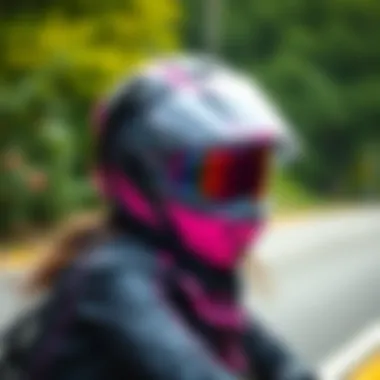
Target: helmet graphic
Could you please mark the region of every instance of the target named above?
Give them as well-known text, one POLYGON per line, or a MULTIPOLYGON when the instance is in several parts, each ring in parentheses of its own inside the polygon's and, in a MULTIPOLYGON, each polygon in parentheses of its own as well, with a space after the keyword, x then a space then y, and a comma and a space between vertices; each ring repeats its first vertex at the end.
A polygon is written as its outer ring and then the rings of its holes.
POLYGON ((98 108, 98 164, 99 182, 103 196, 134 224, 141 226, 157 235, 164 235, 180 243, 190 255, 214 268, 227 269, 234 267, 247 244, 260 232, 264 221, 263 208, 270 162, 274 152, 286 152, 292 147, 293 139, 284 121, 258 88, 250 79, 219 64, 195 57, 175 57, 156 61, 144 67, 119 87, 116 92, 98 108))

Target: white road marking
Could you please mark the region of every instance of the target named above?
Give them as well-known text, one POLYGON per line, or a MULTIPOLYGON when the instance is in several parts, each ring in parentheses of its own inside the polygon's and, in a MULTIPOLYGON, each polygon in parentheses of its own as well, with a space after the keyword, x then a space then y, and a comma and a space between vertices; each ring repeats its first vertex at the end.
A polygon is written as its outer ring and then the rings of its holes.
POLYGON ((376 349, 380 349, 380 323, 379 323, 372 326, 362 333, 353 341, 345 347, 338 353, 325 362, 321 370, 321 380, 342 380, 347 373, 353 370, 369 355, 376 349))

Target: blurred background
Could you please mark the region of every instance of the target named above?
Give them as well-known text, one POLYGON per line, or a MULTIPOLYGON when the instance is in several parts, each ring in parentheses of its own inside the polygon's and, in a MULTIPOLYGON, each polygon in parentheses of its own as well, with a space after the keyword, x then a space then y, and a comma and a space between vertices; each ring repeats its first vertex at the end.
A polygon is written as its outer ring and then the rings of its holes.
MULTIPOLYGON (((137 64, 163 53, 182 51, 213 53, 257 77, 291 122, 303 141, 304 155, 294 165, 276 177, 274 189, 276 213, 289 216, 299 210, 331 209, 374 204, 380 196, 380 2, 375 0, 150 0, 15 0, 0 3, 0 214, 1 251, 12 254, 9 248, 70 216, 97 209, 98 205, 88 175, 91 166, 92 152, 89 113, 94 101, 137 64)), ((358 280, 364 289, 355 299, 378 297, 379 281, 373 271, 373 282, 365 282, 364 277, 372 278, 366 267, 362 267, 363 273, 349 283, 356 289, 358 280)), ((341 332, 329 349, 362 328, 379 310, 372 310, 341 332)), ((374 269, 379 262, 379 246, 374 243, 367 248, 368 267, 374 269)), ((325 346, 321 339, 320 345, 309 349, 311 359, 320 358, 325 346)), ((363 214, 359 226, 380 224, 379 214, 372 219, 363 214)), ((305 336, 298 332, 289 334, 301 347, 305 336)), ((363 255, 361 244, 351 256, 363 255)), ((352 294, 347 294, 345 305, 352 303, 352 294)), ((317 312, 323 313, 335 302, 331 302, 317 312)), ((289 269, 278 269, 280 278, 289 269)), ((297 330, 293 321, 287 331, 297 330)), ((329 289, 340 284, 329 281, 329 289)), ((368 240, 376 241, 373 230, 368 240)), ((320 276, 315 283, 324 282, 320 276)), ((31 251, 30 246, 21 250, 31 251)), ((325 265, 332 269, 332 262, 325 265)), ((324 298, 323 291, 317 298, 324 298)))
POLYGON ((94 206, 96 201, 86 178, 91 160, 91 143, 88 125, 90 107, 95 100, 138 63, 154 55, 174 51, 215 51, 224 59, 256 76, 292 122, 303 140, 305 156, 282 178, 275 182, 282 202, 291 208, 328 200, 349 201, 376 199, 380 193, 380 58, 380 3, 375 0, 268 0, 264 1, 242 0, 108 0, 70 0, 64 1, 16 0, 0 4, 1 29, 0 38, 0 113, 1 117, 0 182, 1 235, 8 236, 42 224, 49 225, 70 213, 94 206))

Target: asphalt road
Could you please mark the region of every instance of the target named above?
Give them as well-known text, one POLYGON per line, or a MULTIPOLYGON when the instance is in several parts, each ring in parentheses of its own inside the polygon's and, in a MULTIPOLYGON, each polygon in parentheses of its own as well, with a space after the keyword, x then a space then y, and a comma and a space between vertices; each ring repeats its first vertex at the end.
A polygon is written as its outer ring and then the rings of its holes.
MULTIPOLYGON (((348 212, 340 212, 276 228, 269 231, 258 248, 262 259, 269 266, 269 273, 274 283, 274 292, 271 296, 263 295, 249 287, 246 295, 249 306, 261 313, 305 358, 315 365, 319 365, 371 324, 380 319, 380 208, 365 208, 348 212)), ((17 275, 0 274, 0 328, 16 313, 23 301, 16 296, 15 290, 18 283, 17 275)))
POLYGON ((269 268, 269 272, 274 284, 274 293, 271 297, 249 292, 248 299, 249 305, 262 313, 305 358, 315 365, 321 365, 369 327, 380 320, 380 208, 335 214, 328 217, 321 217, 309 222, 281 228, 268 234, 261 247, 261 255, 269 268))

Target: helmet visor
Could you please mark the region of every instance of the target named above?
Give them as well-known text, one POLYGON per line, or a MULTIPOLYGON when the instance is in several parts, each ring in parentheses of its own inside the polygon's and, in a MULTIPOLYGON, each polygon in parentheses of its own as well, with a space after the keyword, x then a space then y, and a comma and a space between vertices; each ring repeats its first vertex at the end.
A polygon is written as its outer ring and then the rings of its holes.
POLYGON ((250 198, 256 201, 266 196, 267 188, 271 165, 273 149, 268 145, 257 145, 249 147, 219 147, 200 152, 178 152, 171 157, 169 168, 169 183, 173 192, 181 198, 194 197, 205 201, 226 202, 250 198))

